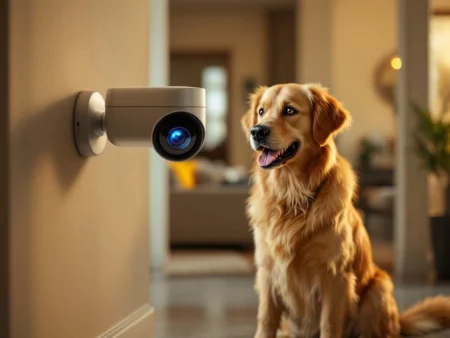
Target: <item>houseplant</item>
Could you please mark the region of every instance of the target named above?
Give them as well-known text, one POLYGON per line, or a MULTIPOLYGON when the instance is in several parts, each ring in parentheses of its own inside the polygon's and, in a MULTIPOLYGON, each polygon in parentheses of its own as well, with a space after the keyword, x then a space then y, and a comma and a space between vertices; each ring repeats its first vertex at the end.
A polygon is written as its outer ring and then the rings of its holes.
POLYGON ((373 142, 367 137, 365 137, 360 141, 359 150, 359 161, 360 169, 365 170, 371 169, 374 156, 380 151, 380 147, 373 142))
POLYGON ((440 214, 431 214, 430 221, 433 249, 437 279, 442 280, 450 280, 450 245, 448 245, 448 239, 450 239, 450 186, 449 182, 450 172, 450 121, 442 114, 435 116, 428 110, 413 104, 413 110, 417 116, 417 131, 415 137, 417 151, 424 165, 430 174, 430 182, 437 182, 436 187, 443 190, 434 193, 440 193, 443 201, 443 207, 440 214))

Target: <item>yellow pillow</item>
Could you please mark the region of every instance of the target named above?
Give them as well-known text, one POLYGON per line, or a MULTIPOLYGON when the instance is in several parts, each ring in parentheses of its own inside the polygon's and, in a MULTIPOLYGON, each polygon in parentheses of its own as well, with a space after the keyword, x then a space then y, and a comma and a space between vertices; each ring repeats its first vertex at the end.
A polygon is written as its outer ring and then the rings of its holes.
POLYGON ((185 189, 190 189, 194 188, 196 184, 195 175, 197 167, 197 163, 194 161, 186 161, 182 162, 169 162, 169 165, 174 173, 177 180, 181 187, 185 189))

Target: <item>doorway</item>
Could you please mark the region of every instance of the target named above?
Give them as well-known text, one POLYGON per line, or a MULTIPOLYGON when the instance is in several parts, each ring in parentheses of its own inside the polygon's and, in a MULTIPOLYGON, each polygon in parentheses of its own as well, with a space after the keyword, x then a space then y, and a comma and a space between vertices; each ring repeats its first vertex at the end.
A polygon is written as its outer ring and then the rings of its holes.
POLYGON ((230 57, 228 52, 188 52, 172 51, 170 55, 170 86, 186 86, 201 87, 206 89, 206 120, 208 131, 205 137, 205 144, 198 156, 206 158, 213 161, 222 161, 227 164, 229 160, 228 147, 226 135, 228 134, 229 123, 230 89, 229 91, 230 77, 230 66, 229 68, 230 57))

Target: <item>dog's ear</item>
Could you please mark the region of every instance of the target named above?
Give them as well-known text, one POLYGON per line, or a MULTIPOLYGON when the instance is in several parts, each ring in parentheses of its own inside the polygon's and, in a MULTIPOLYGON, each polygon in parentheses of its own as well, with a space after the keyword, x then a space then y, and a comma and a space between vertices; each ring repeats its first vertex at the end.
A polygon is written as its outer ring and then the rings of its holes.
POLYGON ((262 95, 267 87, 263 86, 259 86, 254 93, 250 94, 249 99, 249 108, 241 119, 241 125, 244 132, 248 139, 250 134, 250 130, 257 122, 257 115, 256 110, 262 95))
POLYGON ((312 133, 315 140, 320 146, 326 145, 331 138, 341 131, 351 123, 351 117, 349 112, 343 108, 342 104, 329 94, 327 89, 322 87, 319 85, 309 85, 308 87, 312 95, 312 133))

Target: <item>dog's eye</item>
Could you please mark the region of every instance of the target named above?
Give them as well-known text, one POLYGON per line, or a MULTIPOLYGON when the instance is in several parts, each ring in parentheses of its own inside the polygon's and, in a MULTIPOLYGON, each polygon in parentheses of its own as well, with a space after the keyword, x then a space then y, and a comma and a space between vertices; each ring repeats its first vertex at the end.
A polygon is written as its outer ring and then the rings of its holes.
POLYGON ((293 108, 289 106, 285 106, 287 107, 284 107, 283 112, 284 115, 293 115, 297 113, 297 112, 298 111, 293 108))
POLYGON ((264 113, 264 109, 262 108, 261 108, 258 110, 258 114, 261 115, 265 114, 264 113))

